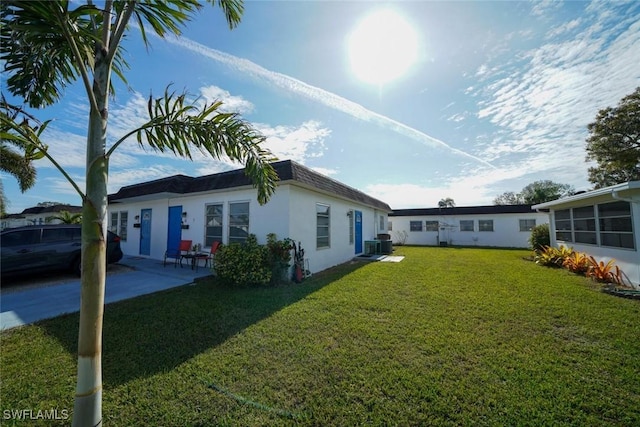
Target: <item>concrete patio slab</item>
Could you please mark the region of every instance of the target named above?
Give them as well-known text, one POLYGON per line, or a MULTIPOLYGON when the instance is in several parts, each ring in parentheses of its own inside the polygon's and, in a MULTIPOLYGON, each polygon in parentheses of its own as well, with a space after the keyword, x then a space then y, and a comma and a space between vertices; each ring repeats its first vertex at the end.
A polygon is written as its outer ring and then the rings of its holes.
MULTIPOLYGON (((140 257, 126 256, 118 263, 130 267, 130 270, 107 275, 105 299, 105 304, 159 291, 192 283, 201 278, 212 275, 210 269, 206 268, 192 269, 190 265, 176 266, 172 263, 164 266, 161 261, 140 257)), ((80 298, 80 278, 68 282, 49 286, 28 287, 24 290, 14 289, 10 292, 3 292, 0 288, 0 330, 8 329, 66 313, 79 312, 80 298)))

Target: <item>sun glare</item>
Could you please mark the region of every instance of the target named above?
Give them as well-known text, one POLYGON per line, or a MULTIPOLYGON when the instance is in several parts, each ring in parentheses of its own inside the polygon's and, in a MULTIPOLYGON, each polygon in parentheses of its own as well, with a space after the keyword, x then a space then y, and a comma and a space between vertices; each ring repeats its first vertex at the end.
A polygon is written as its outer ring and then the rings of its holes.
POLYGON ((418 38, 414 29, 401 15, 390 9, 381 9, 367 16, 362 20, 351 34, 348 41, 348 50, 351 67, 355 75, 364 82, 381 85, 402 76, 417 59, 418 43, 418 38))

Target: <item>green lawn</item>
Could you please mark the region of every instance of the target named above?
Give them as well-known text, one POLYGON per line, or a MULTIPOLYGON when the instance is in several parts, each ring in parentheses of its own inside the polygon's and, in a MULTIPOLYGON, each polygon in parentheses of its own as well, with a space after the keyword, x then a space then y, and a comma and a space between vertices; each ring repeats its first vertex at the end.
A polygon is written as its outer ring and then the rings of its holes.
MULTIPOLYGON (((563 270, 544 268, 524 259, 528 251, 508 250, 400 247, 395 254, 407 256, 401 263, 351 263, 314 276, 302 284, 260 289, 232 289, 205 282, 106 306, 103 358, 105 425, 211 426, 216 425, 315 425, 528 425, 625 426, 640 425, 640 302, 602 294, 592 282, 563 270)), ((77 313, 0 334, 0 409, 72 410, 75 379, 77 313)))

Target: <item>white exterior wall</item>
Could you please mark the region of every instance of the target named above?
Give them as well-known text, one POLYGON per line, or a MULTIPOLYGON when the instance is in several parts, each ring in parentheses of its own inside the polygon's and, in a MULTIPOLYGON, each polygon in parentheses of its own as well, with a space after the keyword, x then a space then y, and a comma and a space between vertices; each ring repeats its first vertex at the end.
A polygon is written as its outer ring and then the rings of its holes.
POLYGON ((439 236, 441 241, 446 241, 448 245, 528 248, 529 244, 530 231, 520 231, 519 219, 536 219, 536 225, 550 222, 547 214, 533 211, 529 213, 488 214, 433 216, 429 215, 415 216, 392 216, 388 218, 392 223, 391 235, 393 240, 399 241, 399 234, 404 230, 407 234, 406 245, 424 245, 435 246, 439 245, 439 236), (474 231, 460 231, 460 220, 474 220, 474 231), (493 231, 479 231, 479 220, 493 220, 493 231), (425 231, 425 221, 438 221, 440 225, 440 231, 425 231), (422 231, 410 231, 410 221, 422 221, 422 231))
POLYGON ((168 219, 169 207, 182 206, 182 212, 186 212, 186 217, 183 223, 189 225, 189 229, 182 229, 182 240, 192 240, 193 244, 201 244, 204 251, 206 204, 223 204, 223 243, 228 243, 229 225, 229 204, 236 202, 249 202, 249 232, 256 235, 260 243, 266 243, 266 234, 275 232, 280 240, 288 236, 288 186, 279 188, 266 205, 260 206, 257 200, 256 191, 252 189, 242 189, 231 191, 184 196, 158 200, 128 203, 114 203, 109 206, 107 220, 110 221, 111 212, 128 211, 127 241, 121 241, 121 248, 126 255, 140 255, 139 249, 140 243, 140 228, 134 228, 135 216, 141 214, 142 209, 152 209, 151 234, 151 253, 149 257, 155 259, 163 259, 167 247, 168 219))
POLYGON ((108 208, 107 220, 110 221, 111 212, 128 211, 127 241, 121 241, 121 248, 126 255, 139 256, 140 228, 134 228, 135 216, 141 214, 141 209, 152 209, 151 252, 149 258, 163 260, 167 244, 168 220, 168 211, 170 206, 182 206, 182 211, 187 213, 185 223, 189 225, 189 229, 182 229, 182 239, 190 239, 195 244, 203 244, 205 240, 205 208, 207 204, 223 203, 223 243, 228 243, 229 202, 250 202, 249 232, 256 235, 259 243, 264 244, 268 233, 276 233, 278 239, 290 238, 300 243, 305 251, 305 257, 309 262, 309 270, 314 273, 347 261, 355 256, 355 243, 349 243, 349 222, 351 218, 346 215, 350 209, 363 211, 363 240, 371 240, 377 233, 386 231, 386 212, 381 212, 354 202, 350 202, 315 191, 288 184, 280 184, 268 203, 261 207, 257 201, 256 190, 249 188, 237 189, 142 202, 113 203, 108 208), (330 248, 316 249, 316 203, 330 205, 330 248), (385 230, 379 231, 379 215, 383 215, 385 230))
POLYGON ((304 189, 299 187, 291 186, 291 195, 290 199, 291 207, 290 237, 296 241, 300 241, 305 252, 305 257, 309 262, 309 268, 311 272, 317 272, 347 261, 355 256, 355 243, 349 243, 349 222, 354 219, 346 214, 351 210, 358 210, 362 212, 362 234, 363 240, 371 240, 380 232, 386 232, 386 219, 387 213, 375 210, 375 209, 317 192, 304 189), (326 248, 316 248, 316 207, 317 203, 330 206, 330 246, 326 248), (379 231, 379 224, 374 223, 377 218, 379 222, 379 215, 384 216, 385 230, 379 231))
POLYGON ((602 195, 600 196, 568 203, 561 206, 553 207, 549 214, 551 218, 550 228, 551 240, 551 245, 557 247, 561 245, 572 248, 576 251, 588 254, 600 261, 609 262, 612 258, 615 263, 623 272, 627 280, 636 288, 640 289, 640 197, 637 197, 638 201, 630 204, 632 217, 634 235, 635 239, 635 249, 630 249, 607 247, 589 244, 559 241, 556 239, 555 218, 555 210, 562 210, 579 207, 612 202, 616 201, 608 195, 602 195))

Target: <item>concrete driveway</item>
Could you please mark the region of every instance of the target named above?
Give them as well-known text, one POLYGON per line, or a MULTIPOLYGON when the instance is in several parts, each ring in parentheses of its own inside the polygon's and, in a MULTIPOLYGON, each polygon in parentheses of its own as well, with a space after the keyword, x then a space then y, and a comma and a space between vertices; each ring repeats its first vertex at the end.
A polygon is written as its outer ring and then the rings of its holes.
MULTIPOLYGON (((79 311, 80 299, 80 278, 68 276, 57 276, 52 280, 43 280, 37 277, 31 280, 23 279, 26 283, 21 283, 4 289, 0 288, 0 330, 4 330, 60 315, 79 311)), ((161 261, 137 257, 126 256, 117 264, 109 266, 106 283, 105 303, 110 303, 183 285, 193 283, 200 278, 211 275, 210 269, 201 267, 195 271, 186 263, 182 268, 171 263, 164 266, 161 261)))

